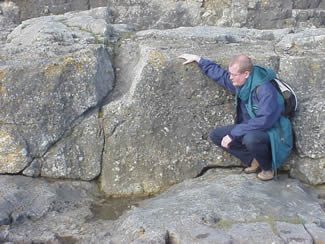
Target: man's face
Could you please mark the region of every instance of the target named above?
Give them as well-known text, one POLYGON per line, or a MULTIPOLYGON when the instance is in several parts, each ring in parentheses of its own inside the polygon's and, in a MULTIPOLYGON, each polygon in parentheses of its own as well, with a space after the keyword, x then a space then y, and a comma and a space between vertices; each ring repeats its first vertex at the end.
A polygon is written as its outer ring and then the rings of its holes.
POLYGON ((245 73, 241 73, 240 74, 238 65, 234 64, 233 66, 229 66, 229 72, 231 81, 232 79, 232 83, 235 87, 236 86, 240 87, 244 85, 246 81, 250 74, 248 71, 243 72, 245 73))

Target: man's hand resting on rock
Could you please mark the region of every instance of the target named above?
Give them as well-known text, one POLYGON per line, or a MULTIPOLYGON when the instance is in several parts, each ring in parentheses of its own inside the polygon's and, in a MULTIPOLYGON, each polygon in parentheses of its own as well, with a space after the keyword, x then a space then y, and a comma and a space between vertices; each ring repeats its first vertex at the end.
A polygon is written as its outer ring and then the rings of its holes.
POLYGON ((201 58, 199 56, 191 54, 183 54, 177 58, 185 59, 185 62, 183 63, 184 65, 192 62, 197 62, 197 63, 199 62, 201 58))

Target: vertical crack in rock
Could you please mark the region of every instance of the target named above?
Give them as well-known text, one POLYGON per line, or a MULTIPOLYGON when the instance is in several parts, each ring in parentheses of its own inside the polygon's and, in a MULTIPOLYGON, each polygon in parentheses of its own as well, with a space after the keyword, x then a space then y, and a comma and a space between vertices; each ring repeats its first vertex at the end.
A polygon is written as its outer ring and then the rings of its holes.
POLYGON ((125 119, 120 121, 119 121, 116 123, 108 134, 105 135, 108 137, 112 137, 110 136, 114 135, 115 132, 117 128, 123 124, 128 120, 125 119))
POLYGON ((101 150, 100 161, 100 169, 102 169, 104 153, 105 151, 106 139, 104 129, 102 114, 103 113, 102 108, 103 107, 99 108, 98 114, 99 126, 100 129, 98 133, 98 136, 102 136, 103 138, 103 145, 101 150))

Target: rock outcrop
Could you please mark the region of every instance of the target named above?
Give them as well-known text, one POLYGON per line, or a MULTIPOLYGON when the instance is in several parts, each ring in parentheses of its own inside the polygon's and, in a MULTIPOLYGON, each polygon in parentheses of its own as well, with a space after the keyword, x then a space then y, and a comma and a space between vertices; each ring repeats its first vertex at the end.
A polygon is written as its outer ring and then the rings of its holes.
POLYGON ((0 43, 2 43, 6 41, 7 36, 20 22, 20 9, 12 2, 0 2, 0 43))
MULTIPOLYGON (((98 110, 112 89, 114 82, 114 74, 109 51, 99 42, 103 40, 106 25, 103 19, 96 19, 90 16, 82 21, 78 15, 68 14, 65 16, 42 17, 25 21, 11 32, 8 36, 6 44, 1 47, 0 54, 1 106, 1 152, 0 173, 19 173, 31 164, 40 166, 39 171, 42 176, 55 177, 65 177, 78 179, 91 180, 100 174, 100 161, 102 152, 103 138, 102 130, 97 115, 91 114, 98 110), (63 142, 62 141, 71 134, 70 138, 63 142), (92 117, 85 121, 88 116, 92 117), (78 134, 78 138, 73 138, 78 134)), ((27 173, 37 176, 37 170, 27 173)))
POLYGON ((298 26, 309 26, 324 27, 325 3, 323 0, 307 0, 295 1, 291 0, 277 1, 249 0, 245 1, 237 0, 193 0, 181 1, 169 0, 165 1, 153 0, 133 0, 131 5, 129 1, 113 0, 108 0, 108 6, 112 11, 114 17, 115 23, 129 23, 133 25, 138 29, 151 29, 155 28, 162 29, 167 29, 176 28, 182 26, 188 26, 207 25, 229 27, 243 27, 261 29, 267 29, 282 28, 298 26))
POLYGON ((20 9, 20 17, 21 21, 31 18, 42 16, 63 14, 70 11, 75 11, 86 10, 98 7, 108 7, 110 15, 111 23, 116 23, 130 24, 138 30, 159 28, 157 29, 167 29, 185 26, 210 25, 228 27, 243 27, 261 29, 285 28, 298 26, 303 27, 324 27, 325 23, 325 0, 302 0, 296 1, 292 0, 274 1, 252 0, 240 1, 242 0, 189 0, 185 1, 173 0, 162 1, 156 0, 135 0, 131 1, 121 0, 72 0, 63 2, 60 0, 12 0, 20 9))

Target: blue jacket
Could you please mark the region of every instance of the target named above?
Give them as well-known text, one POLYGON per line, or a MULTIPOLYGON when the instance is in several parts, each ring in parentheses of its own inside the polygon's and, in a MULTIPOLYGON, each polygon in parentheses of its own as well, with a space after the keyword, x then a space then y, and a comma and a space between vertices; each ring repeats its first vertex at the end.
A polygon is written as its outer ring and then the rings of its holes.
POLYGON ((236 95, 236 105, 237 112, 236 121, 236 125, 231 131, 229 136, 234 140, 235 140, 243 136, 248 132, 256 130, 266 131, 270 138, 272 153, 272 164, 273 168, 279 168, 291 152, 293 142, 291 125, 289 120, 281 115, 284 108, 283 103, 283 98, 277 91, 269 81, 276 77, 274 72, 266 68, 258 66, 254 66, 254 71, 247 80, 243 87, 235 87, 232 83, 229 72, 223 69, 218 65, 208 60, 201 58, 198 64, 203 73, 231 92, 232 94, 236 95))

